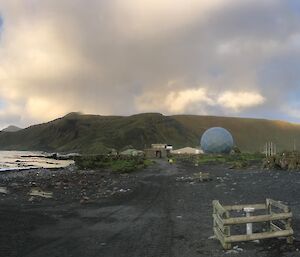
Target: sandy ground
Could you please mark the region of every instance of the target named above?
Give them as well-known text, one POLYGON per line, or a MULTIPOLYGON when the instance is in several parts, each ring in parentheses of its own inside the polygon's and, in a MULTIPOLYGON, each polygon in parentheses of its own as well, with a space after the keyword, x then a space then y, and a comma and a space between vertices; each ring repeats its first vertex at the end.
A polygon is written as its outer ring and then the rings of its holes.
POLYGON ((106 257, 163 257, 230 256, 300 256, 300 220, 300 173, 281 171, 262 171, 257 165, 245 170, 231 170, 224 165, 209 165, 198 167, 192 167, 175 164, 171 165, 164 161, 160 161, 146 170, 126 175, 112 174, 108 172, 90 171, 79 171, 73 169, 50 171, 44 170, 16 173, 0 173, 0 186, 9 190, 7 194, 0 194, 0 256, 31 257, 101 256, 106 257), (294 215, 293 224, 296 239, 293 246, 287 246, 282 239, 265 240, 258 242, 239 243, 232 251, 224 251, 218 241, 212 238, 212 200, 217 199, 224 204, 249 203, 262 203, 267 198, 271 198, 289 203, 294 215), (198 183, 179 179, 200 171, 210 172, 213 181, 198 183), (54 193, 52 198, 33 197, 27 194, 35 187, 54 193))

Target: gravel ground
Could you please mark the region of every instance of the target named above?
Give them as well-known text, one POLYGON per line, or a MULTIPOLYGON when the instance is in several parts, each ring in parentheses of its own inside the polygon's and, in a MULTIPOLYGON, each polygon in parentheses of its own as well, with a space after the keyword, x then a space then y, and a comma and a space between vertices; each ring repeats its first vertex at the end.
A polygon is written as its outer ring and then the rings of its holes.
POLYGON ((0 256, 15 257, 29 256, 34 257, 98 256, 113 257, 155 257, 238 256, 300 256, 300 222, 300 193, 298 189, 300 184, 300 173, 281 171, 263 171, 255 165, 243 170, 231 170, 225 165, 218 164, 195 167, 177 164, 171 165, 162 160, 145 170, 126 175, 115 174, 105 171, 79 171, 72 167, 62 170, 42 170, 2 173, 0 177, 0 191, 7 190, 7 194, 0 192, 0 256), (224 251, 219 242, 212 237, 212 200, 217 199, 223 204, 254 203, 263 203, 267 197, 287 202, 294 213, 293 224, 295 235, 295 243, 289 247, 282 238, 256 242, 238 243, 233 250, 224 251), (192 174, 200 171, 211 173, 212 181, 203 182, 191 181, 192 174), (29 195, 32 189, 37 189, 53 193, 52 199, 29 195))

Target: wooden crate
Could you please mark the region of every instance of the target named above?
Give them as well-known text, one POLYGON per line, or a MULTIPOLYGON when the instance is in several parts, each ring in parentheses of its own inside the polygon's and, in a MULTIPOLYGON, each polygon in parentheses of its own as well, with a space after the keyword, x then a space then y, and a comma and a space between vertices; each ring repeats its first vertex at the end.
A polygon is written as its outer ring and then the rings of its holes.
POLYGON ((285 237, 287 238, 287 243, 293 243, 293 230, 291 225, 292 221, 292 213, 289 207, 281 202, 270 199, 266 199, 266 202, 262 204, 234 205, 226 206, 222 206, 218 200, 213 200, 213 230, 216 237, 221 243, 224 249, 231 249, 232 243, 239 242, 257 240, 270 238, 285 237), (248 234, 231 235, 231 227, 235 225, 251 223, 260 223, 263 222, 267 222, 267 231, 258 233, 248 234), (247 207, 253 208, 257 211, 265 211, 265 214, 255 215, 248 217, 231 217, 231 212, 236 211, 242 211, 247 207), (277 212, 274 212, 276 208, 277 212))

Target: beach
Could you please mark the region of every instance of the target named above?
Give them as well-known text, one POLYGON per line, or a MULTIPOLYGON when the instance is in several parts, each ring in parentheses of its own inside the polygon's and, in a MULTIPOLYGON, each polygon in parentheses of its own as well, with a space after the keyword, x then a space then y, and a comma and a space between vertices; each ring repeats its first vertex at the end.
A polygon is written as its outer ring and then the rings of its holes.
POLYGON ((50 170, 43 169, 17 172, 0 173, 0 188, 6 188, 8 192, 0 194, 0 228, 1 232, 0 249, 0 256, 62 257, 67 256, 137 256, 173 256, 178 257, 218 256, 299 256, 300 243, 299 241, 300 193, 298 189, 300 184, 300 173, 284 171, 262 170, 259 163, 244 169, 231 169, 225 164, 215 164, 195 166, 177 163, 170 164, 163 160, 157 160, 155 164, 146 169, 128 174, 113 173, 107 170, 78 170, 74 165, 64 169, 50 170), (212 228, 212 201, 216 199, 223 204, 263 203, 267 197, 285 202, 290 206, 293 213, 293 225, 295 240, 293 245, 287 245, 285 239, 273 239, 239 243, 231 251, 224 251, 219 241, 214 238, 212 228), (211 180, 202 182, 191 180, 192 173, 204 171, 210 174, 211 180), (37 189, 48 194, 43 196, 31 195, 37 189))

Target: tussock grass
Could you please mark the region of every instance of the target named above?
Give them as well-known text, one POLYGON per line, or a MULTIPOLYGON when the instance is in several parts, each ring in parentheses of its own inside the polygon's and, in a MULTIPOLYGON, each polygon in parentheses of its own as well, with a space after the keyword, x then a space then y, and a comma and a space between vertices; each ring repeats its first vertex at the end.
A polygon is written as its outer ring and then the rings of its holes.
POLYGON ((152 164, 152 161, 148 160, 143 157, 139 156, 119 156, 99 155, 86 155, 80 156, 75 158, 75 163, 78 168, 83 170, 90 169, 96 169, 94 170, 102 169, 106 169, 110 170, 114 172, 124 173, 128 173, 143 169, 152 164))

